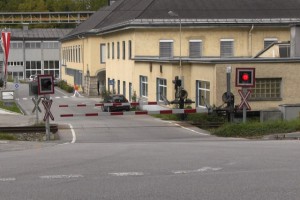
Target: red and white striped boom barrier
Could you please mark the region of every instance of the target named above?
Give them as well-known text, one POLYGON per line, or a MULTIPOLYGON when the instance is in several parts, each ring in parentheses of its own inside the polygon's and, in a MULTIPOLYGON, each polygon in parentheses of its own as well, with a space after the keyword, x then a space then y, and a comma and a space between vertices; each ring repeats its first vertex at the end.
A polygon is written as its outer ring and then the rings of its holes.
POLYGON ((65 105, 60 105, 58 106, 62 108, 69 107, 81 107, 94 106, 98 107, 105 106, 130 106, 147 105, 159 105, 159 103, 157 102, 141 102, 143 103, 136 102, 132 102, 130 103, 104 103, 88 104, 83 104, 71 105, 63 104, 65 105))
POLYGON ((103 116, 111 116, 130 115, 143 115, 162 114, 184 114, 199 113, 203 113, 208 112, 202 109, 196 108, 198 109, 175 109, 167 110, 149 111, 140 111, 122 112, 110 112, 90 113, 86 113, 80 114, 82 113, 76 114, 61 114, 60 117, 75 117, 84 116, 88 117, 103 116))

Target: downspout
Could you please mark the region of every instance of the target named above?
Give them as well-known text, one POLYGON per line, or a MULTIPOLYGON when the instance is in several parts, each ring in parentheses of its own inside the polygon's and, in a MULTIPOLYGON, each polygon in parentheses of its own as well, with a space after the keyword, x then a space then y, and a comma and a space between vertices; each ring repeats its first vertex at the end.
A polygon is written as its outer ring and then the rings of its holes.
POLYGON ((253 54, 252 49, 252 32, 254 28, 254 24, 252 24, 252 26, 250 30, 249 29, 248 38, 248 56, 251 57, 252 57, 252 52, 253 54))

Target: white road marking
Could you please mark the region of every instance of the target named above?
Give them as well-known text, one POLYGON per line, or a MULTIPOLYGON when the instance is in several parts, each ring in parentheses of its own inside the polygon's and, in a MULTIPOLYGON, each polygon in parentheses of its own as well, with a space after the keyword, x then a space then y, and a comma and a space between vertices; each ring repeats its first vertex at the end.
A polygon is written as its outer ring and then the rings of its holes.
POLYGON ((28 100, 28 98, 23 98, 23 100, 28 100))
POLYGON ((63 96, 63 98, 69 98, 69 96, 63 96))
POLYGON ((145 174, 142 172, 121 172, 117 173, 109 173, 110 175, 117 176, 123 176, 121 177, 126 176, 142 176, 145 174))
POLYGON ((71 128, 72 135, 72 139, 71 144, 74 144, 76 141, 76 135, 72 125, 70 124, 69 123, 70 130, 71 128))
POLYGON ((76 175, 70 174, 72 175, 50 175, 40 176, 41 179, 63 179, 78 178, 83 178, 83 175, 76 175))
MULTIPOLYGON (((199 135, 208 136, 210 135, 208 134, 199 132, 194 130, 180 125, 175 123, 175 125, 179 126, 179 127, 184 129, 195 133, 199 135)), ((171 121, 170 123, 172 123, 171 121)))
POLYGON ((7 182, 12 181, 16 181, 16 178, 0 178, 0 182, 7 182))
POLYGON ((8 144, 8 141, 0 141, 0 144, 8 144))
POLYGON ((206 167, 202 167, 202 168, 195 170, 184 170, 176 171, 172 171, 172 173, 177 174, 184 174, 195 173, 206 172, 213 171, 217 171, 222 170, 222 168, 218 168, 206 167))
POLYGON ((62 98, 59 96, 54 97, 57 99, 58 99, 62 98))

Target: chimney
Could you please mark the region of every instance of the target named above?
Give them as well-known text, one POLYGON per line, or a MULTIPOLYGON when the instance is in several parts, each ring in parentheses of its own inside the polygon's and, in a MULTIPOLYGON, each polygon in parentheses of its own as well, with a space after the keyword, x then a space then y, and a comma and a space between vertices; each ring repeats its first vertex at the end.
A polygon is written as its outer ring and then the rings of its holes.
POLYGON ((111 6, 115 1, 116 0, 108 0, 108 6, 111 6))
POLYGON ((28 31, 29 29, 29 24, 25 23, 23 25, 23 31, 28 31))
POLYGON ((290 48, 290 54, 292 58, 299 57, 300 57, 300 26, 295 26, 297 25, 293 26, 292 26, 290 31, 291 35, 290 48))

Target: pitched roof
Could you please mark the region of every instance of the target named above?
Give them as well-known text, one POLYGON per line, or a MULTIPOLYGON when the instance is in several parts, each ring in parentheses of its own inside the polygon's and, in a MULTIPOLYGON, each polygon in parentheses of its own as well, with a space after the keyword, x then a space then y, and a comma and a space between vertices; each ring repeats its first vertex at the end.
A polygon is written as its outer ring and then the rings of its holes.
POLYGON ((31 29, 27 30, 19 29, 10 29, 11 35, 12 40, 24 39, 31 40, 44 39, 53 40, 57 40, 63 37, 69 33, 72 29, 31 29))
POLYGON ((175 21, 178 25, 179 17, 183 25, 190 24, 196 25, 203 24, 243 24, 247 23, 250 24, 257 23, 264 24, 273 23, 281 24, 300 23, 300 0, 270 0, 266 1, 260 0, 116 0, 111 6, 107 6, 102 8, 72 31, 66 38, 81 34, 91 34, 100 33, 112 29, 132 25, 141 25, 145 26, 162 25, 172 25, 175 21), (177 18, 168 14, 168 11, 172 11, 178 14, 177 18))

